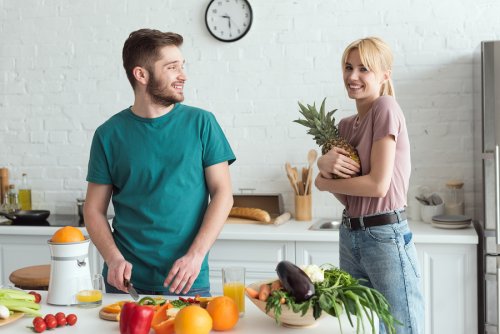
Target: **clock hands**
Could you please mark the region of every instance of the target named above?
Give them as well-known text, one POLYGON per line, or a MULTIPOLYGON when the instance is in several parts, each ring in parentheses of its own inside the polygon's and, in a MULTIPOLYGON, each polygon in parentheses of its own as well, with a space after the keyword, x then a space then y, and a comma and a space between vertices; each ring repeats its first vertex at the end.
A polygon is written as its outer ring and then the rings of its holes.
POLYGON ((230 30, 231 28, 231 17, 229 15, 225 14, 226 15, 223 15, 220 17, 228 19, 228 26, 230 30))

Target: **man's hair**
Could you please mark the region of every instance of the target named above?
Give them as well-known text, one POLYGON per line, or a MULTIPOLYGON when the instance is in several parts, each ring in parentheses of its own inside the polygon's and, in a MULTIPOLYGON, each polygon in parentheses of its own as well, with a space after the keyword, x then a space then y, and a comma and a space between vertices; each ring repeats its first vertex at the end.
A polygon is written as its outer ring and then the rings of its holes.
POLYGON ((136 81, 132 72, 135 67, 139 66, 151 70, 152 66, 160 57, 160 49, 165 46, 173 45, 178 47, 182 45, 183 41, 183 37, 181 35, 171 32, 163 32, 151 29, 141 29, 131 33, 125 42, 122 53, 123 65, 129 81, 134 89, 136 81))

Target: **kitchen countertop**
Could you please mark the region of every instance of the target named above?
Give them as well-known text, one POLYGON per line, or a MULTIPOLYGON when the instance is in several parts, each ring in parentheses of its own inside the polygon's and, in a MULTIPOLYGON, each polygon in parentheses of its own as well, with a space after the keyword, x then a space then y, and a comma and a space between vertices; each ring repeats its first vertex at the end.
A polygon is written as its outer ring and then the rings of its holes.
MULTIPOLYGON (((223 332, 229 334, 262 333, 266 334, 269 333, 277 334, 282 333, 294 334, 298 333, 321 334, 340 333, 338 318, 327 316, 318 321, 315 326, 302 329, 298 328, 288 328, 276 325, 276 323, 262 312, 250 301, 246 298, 246 312, 244 316, 232 330, 223 332)), ((106 321, 99 318, 99 307, 87 309, 80 308, 75 306, 54 306, 46 304, 47 295, 47 291, 39 291, 42 296, 42 305, 41 312, 43 316, 50 313, 64 312, 66 315, 72 313, 76 314, 78 318, 77 323, 73 326, 59 327, 47 332, 61 334, 69 333, 73 334, 82 333, 119 333, 118 322, 106 321)), ((33 331, 25 327, 32 326, 33 317, 25 316, 7 325, 0 327, 0 332, 7 334, 28 333, 33 331)), ((103 305, 109 304, 117 301, 129 299, 126 295, 114 294, 103 294, 103 305)), ((345 315, 341 317, 343 333, 348 334, 356 333, 355 328, 351 327, 345 315)), ((367 320, 364 325, 367 333, 371 333, 371 328, 367 320)), ((154 334, 154 330, 150 330, 150 334, 154 334)), ((353 319, 354 324, 357 319, 353 319)), ((210 333, 219 333, 213 331, 210 333)))
MULTIPOLYGON (((339 238, 339 231, 313 231, 308 229, 312 224, 319 221, 328 221, 328 219, 322 218, 317 218, 307 222, 301 222, 292 220, 280 226, 259 224, 226 224, 218 237, 219 240, 260 240, 303 241, 338 242, 339 238)), ((409 223, 414 235, 415 243, 460 244, 478 244, 478 237, 476 231, 472 226, 464 229, 444 229, 436 228, 427 223, 410 219, 409 223)), ((0 225, 0 235, 52 235, 59 226, 26 226, 0 225)), ((79 227, 85 234, 87 233, 85 227, 79 227)))

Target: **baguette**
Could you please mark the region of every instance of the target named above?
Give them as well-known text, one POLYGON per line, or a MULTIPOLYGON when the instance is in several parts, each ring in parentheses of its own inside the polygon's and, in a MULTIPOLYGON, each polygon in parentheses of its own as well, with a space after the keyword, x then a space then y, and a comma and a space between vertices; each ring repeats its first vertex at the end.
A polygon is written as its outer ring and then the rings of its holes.
POLYGON ((256 208, 238 207, 233 207, 230 212, 229 215, 231 217, 245 218, 248 219, 255 220, 263 222, 268 223, 272 220, 268 212, 264 210, 256 208))

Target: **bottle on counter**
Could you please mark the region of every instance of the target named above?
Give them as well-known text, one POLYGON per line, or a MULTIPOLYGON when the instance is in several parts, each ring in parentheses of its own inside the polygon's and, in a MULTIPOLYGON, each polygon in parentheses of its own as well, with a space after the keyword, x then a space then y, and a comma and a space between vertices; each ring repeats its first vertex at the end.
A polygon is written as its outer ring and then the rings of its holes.
POLYGON ((12 212, 16 211, 20 209, 18 198, 18 195, 16 191, 14 183, 9 185, 8 198, 9 208, 8 212, 12 212))
POLYGON ((464 215, 464 190, 463 188, 464 182, 457 180, 451 180, 446 183, 445 209, 445 213, 449 215, 464 215))
POLYGON ((19 203, 21 210, 31 210, 32 208, 32 204, 31 187, 29 186, 26 173, 22 173, 22 182, 20 187, 18 196, 19 198, 19 203))
POLYGON ((0 211, 7 213, 11 212, 11 207, 10 203, 9 196, 8 192, 5 192, 3 198, 2 197, 2 202, 0 206, 0 211))

